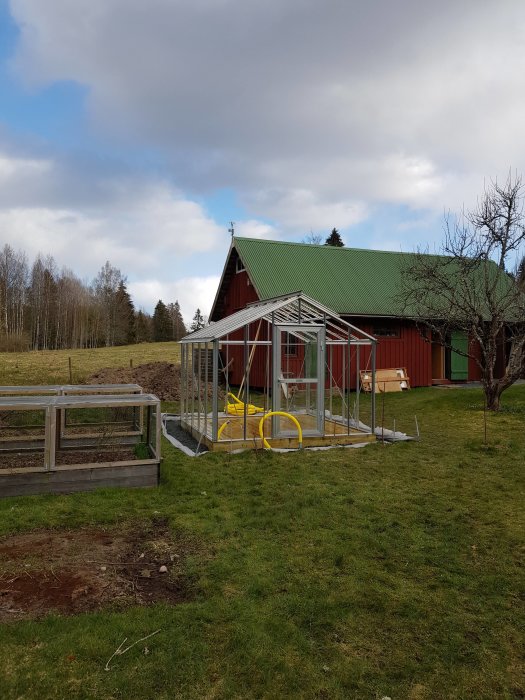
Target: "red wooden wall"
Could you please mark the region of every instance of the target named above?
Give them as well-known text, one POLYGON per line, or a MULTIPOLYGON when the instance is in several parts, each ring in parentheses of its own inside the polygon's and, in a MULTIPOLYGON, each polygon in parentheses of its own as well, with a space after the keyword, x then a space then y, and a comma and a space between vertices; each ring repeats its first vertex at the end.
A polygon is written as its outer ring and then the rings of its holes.
MULTIPOLYGON (((423 386, 430 386, 432 382, 432 360, 431 345, 422 338, 414 322, 406 320, 394 320, 399 331, 398 337, 378 337, 376 368, 406 367, 412 387, 423 386)), ((228 284, 224 284, 222 291, 224 295, 224 316, 230 315, 258 299, 257 293, 250 281, 247 272, 244 270, 232 275, 228 284)), ((267 381, 267 359, 265 346, 256 349, 250 373, 250 384, 254 387, 264 387, 267 381)), ((244 351, 242 346, 229 346, 228 359, 233 361, 230 367, 229 378, 232 385, 240 385, 244 371, 244 351)), ((374 327, 377 321, 369 317, 345 317, 346 320, 369 334, 374 335, 374 327)), ((342 351, 334 348, 332 373, 336 382, 340 384, 342 380, 342 351)), ((469 357, 469 380, 475 381, 480 379, 480 372, 475 360, 469 357)), ((370 369, 370 350, 362 346, 361 351, 360 364, 362 369, 370 369)), ((302 356, 287 358, 290 372, 300 371, 302 363, 302 356)), ((502 348, 498 358, 497 377, 504 368, 504 353, 502 348)), ((351 379, 351 387, 355 389, 355 360, 352 358, 351 379)), ((250 326, 250 338, 254 339, 257 332, 258 322, 250 326)), ((266 340, 266 323, 262 323, 259 339, 266 340)), ((231 335, 230 339, 242 340, 245 334, 241 331, 231 335)), ((224 347, 222 355, 225 362, 226 352, 224 347)))
POLYGON ((256 291, 250 281, 247 272, 244 270, 234 274, 228 288, 224 290, 224 302, 225 308, 224 317, 229 315, 245 307, 246 305, 259 299, 256 291))
MULTIPOLYGON (((432 382, 431 345, 422 338, 414 322, 399 320, 397 326, 399 333, 398 337, 377 337, 378 342, 376 354, 376 368, 380 369, 393 368, 406 368, 411 386, 430 386, 432 382)), ((344 318, 351 324, 374 336, 374 320, 369 318, 344 318)), ((361 369, 370 369, 370 351, 365 348, 361 348, 361 369)))

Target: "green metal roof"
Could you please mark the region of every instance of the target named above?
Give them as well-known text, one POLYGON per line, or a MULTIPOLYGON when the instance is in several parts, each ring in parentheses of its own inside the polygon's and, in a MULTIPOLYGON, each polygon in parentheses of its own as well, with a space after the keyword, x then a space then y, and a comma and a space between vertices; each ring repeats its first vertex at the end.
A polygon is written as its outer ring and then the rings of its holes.
POLYGON ((346 248, 245 238, 234 238, 234 245, 261 299, 269 298, 299 290, 340 314, 359 315, 392 316, 407 315, 395 295, 399 295, 402 272, 412 254, 362 249, 346 248))

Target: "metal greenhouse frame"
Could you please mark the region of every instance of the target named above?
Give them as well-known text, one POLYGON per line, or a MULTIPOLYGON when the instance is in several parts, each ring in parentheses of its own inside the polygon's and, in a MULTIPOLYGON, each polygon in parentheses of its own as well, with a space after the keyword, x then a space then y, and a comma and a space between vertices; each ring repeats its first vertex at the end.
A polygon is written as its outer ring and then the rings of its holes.
POLYGON ((342 319, 338 314, 299 292, 292 294, 254 303, 232 315, 186 336, 181 342, 181 426, 210 449, 226 450, 264 446, 291 447, 362 442, 375 440, 375 391, 368 396, 370 416, 367 424, 361 422, 360 375, 363 347, 366 351, 372 385, 375 386, 376 339, 342 319), (229 383, 229 369, 234 361, 242 367, 242 380, 235 392, 229 383), (355 393, 350 395, 350 385, 355 386, 355 393), (334 368, 337 361, 337 377, 334 368))

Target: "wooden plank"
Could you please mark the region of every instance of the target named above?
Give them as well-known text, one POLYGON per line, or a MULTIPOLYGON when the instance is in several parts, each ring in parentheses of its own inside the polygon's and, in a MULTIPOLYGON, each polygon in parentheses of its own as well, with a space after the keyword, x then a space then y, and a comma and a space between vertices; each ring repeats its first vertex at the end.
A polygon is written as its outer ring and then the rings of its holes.
MULTIPOLYGON (((368 433, 362 433, 358 435, 332 435, 317 437, 303 437, 303 447, 314 447, 336 445, 345 445, 376 442, 376 436, 368 433)), ((243 449, 263 449, 262 441, 259 437, 251 440, 239 440, 211 443, 210 441, 203 439, 206 443, 210 450, 218 452, 228 452, 232 450, 243 449)), ((268 438, 271 447, 283 449, 298 449, 298 442, 297 438, 282 438, 274 439, 268 438)))
POLYGON ((0 480, 0 497, 4 497, 20 495, 33 495, 41 493, 64 493, 91 490, 98 488, 119 487, 141 487, 158 485, 159 479, 159 473, 158 464, 149 464, 130 467, 70 470, 47 472, 31 472, 24 474, 1 475, 0 480))
POLYGON ((127 473, 139 475, 148 474, 156 469, 157 463, 151 463, 146 465, 142 464, 130 466, 93 468, 63 469, 59 471, 47 472, 41 470, 37 471, 33 469, 24 471, 20 469, 4 475, 3 470, 0 479, 0 490, 2 490, 4 482, 11 482, 15 484, 22 484, 29 479, 33 482, 45 484, 51 481, 58 483, 72 481, 79 481, 98 480, 107 477, 119 477, 127 473))
POLYGON ((48 493, 60 494, 91 491, 102 488, 135 488, 154 487, 158 486, 158 482, 156 474, 146 477, 94 481, 83 483, 50 483, 45 485, 28 483, 23 485, 15 486, 8 485, 3 488, 0 494, 0 498, 24 496, 37 495, 48 493))
MULTIPOLYGON (((53 473, 64 471, 71 471, 87 469, 95 469, 113 467, 130 467, 134 468, 139 466, 154 465, 158 465, 161 461, 157 458, 150 458, 152 459, 117 461, 113 462, 67 465, 61 465, 55 466, 53 473)), ((48 473, 41 467, 28 467, 26 468, 20 468, 4 469, 0 470, 0 486, 5 475, 35 473, 39 473, 43 474, 48 473)))
POLYGON ((20 385, 0 386, 0 395, 58 395, 64 393, 77 394, 88 394, 97 392, 114 393, 142 393, 142 387, 137 384, 107 384, 75 385, 69 384, 67 385, 20 385))

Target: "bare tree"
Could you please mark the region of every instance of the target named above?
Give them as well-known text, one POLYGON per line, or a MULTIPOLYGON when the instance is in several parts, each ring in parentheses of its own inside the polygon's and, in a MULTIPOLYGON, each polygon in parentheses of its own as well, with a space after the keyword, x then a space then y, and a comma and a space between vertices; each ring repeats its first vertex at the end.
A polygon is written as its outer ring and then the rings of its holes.
POLYGON ((498 410, 502 393, 518 379, 522 370, 522 361, 525 345, 525 296, 518 282, 517 270, 512 275, 506 268, 519 262, 525 241, 525 189, 521 177, 509 175, 504 184, 500 185, 495 181, 488 185, 474 210, 465 212, 458 218, 447 217, 445 221, 445 239, 442 245, 442 255, 432 255, 419 251, 407 261, 402 284, 402 295, 406 314, 424 324, 425 332, 430 329, 439 342, 461 355, 473 358, 479 367, 488 410, 498 410), (498 352, 504 353, 507 342, 510 347, 503 376, 496 378, 495 373, 498 352), (452 331, 461 331, 468 337, 468 347, 454 347, 451 338, 452 331))
POLYGON ((52 256, 38 254, 30 269, 24 252, 13 250, 8 244, 0 248, 0 349, 19 351, 31 348, 35 350, 86 347, 134 342, 135 330, 135 315, 132 301, 126 289, 125 277, 107 261, 91 285, 82 281, 66 268, 59 271, 52 256))
POLYGON ((56 320, 60 315, 60 311, 57 298, 57 277, 56 264, 52 256, 43 257, 38 255, 32 267, 29 291, 31 339, 32 349, 50 349, 56 346, 56 320))
POLYGON ((103 342, 105 346, 111 346, 115 344, 115 326, 118 309, 118 300, 117 293, 120 284, 127 282, 118 269, 112 266, 108 260, 101 269, 93 282, 93 287, 95 295, 99 303, 99 308, 101 319, 101 329, 103 336, 103 342))
POLYGON ((24 313, 26 302, 28 271, 26 255, 22 251, 15 252, 7 243, 0 251, 0 338, 6 346, 18 349, 26 349, 27 340, 24 336, 24 313))
POLYGON ((305 236, 302 241, 304 243, 312 245, 321 245, 323 242, 323 235, 319 234, 314 233, 311 229, 310 233, 305 236))

